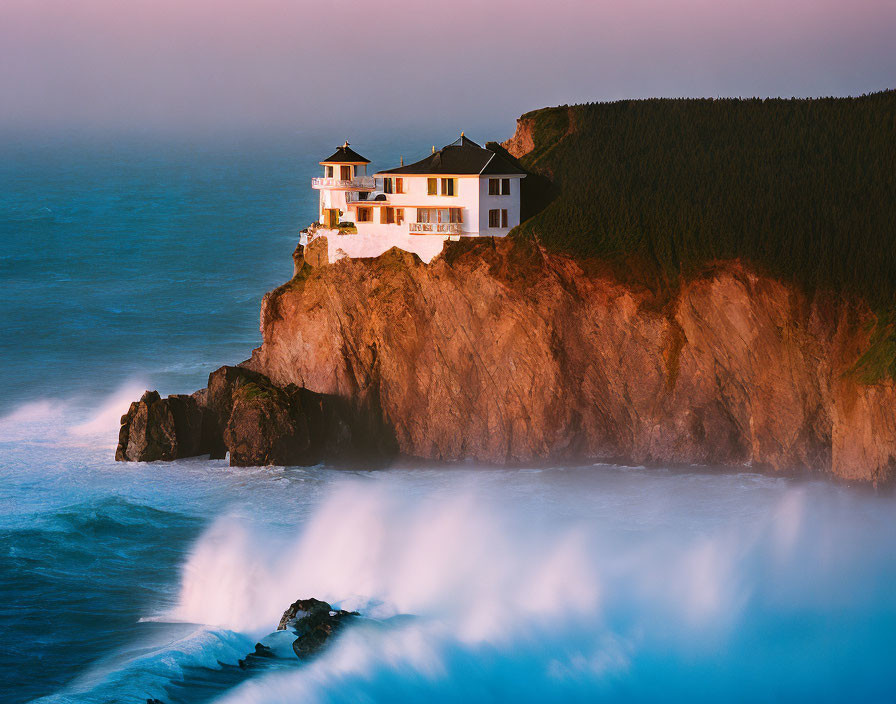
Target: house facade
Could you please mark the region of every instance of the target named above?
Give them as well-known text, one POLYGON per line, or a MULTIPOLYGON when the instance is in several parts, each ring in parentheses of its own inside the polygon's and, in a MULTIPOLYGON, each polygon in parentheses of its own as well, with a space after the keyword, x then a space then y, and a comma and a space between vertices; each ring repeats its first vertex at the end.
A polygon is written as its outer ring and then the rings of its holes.
POLYGON ((329 261, 343 257, 373 257, 395 246, 417 254, 426 262, 441 251, 444 241, 464 237, 503 236, 520 223, 520 185, 526 173, 504 156, 480 146, 462 134, 459 139, 419 161, 368 175, 369 160, 352 150, 347 142, 320 163, 324 170, 323 176, 312 180, 312 187, 320 191, 319 226, 308 231, 308 238, 327 236, 329 261))

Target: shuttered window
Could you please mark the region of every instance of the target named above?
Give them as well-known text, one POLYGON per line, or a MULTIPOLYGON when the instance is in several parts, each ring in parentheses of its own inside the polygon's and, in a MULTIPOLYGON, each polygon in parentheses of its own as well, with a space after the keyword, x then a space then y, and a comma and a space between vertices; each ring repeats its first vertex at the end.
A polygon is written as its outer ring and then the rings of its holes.
POLYGON ((488 194, 492 196, 503 195, 510 195, 510 178, 504 178, 500 179, 496 178, 490 178, 488 186, 488 194))
POLYGON ((508 228, 508 211, 505 209, 489 209, 489 228, 508 228))

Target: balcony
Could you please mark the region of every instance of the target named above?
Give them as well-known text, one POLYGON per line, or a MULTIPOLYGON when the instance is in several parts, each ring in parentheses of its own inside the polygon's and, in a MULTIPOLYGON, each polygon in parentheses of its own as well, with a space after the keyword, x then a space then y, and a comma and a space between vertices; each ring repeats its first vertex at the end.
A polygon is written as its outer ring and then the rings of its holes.
POLYGON ((378 194, 374 195, 371 193, 350 192, 346 194, 346 202, 350 204, 370 204, 381 205, 388 204, 388 195, 384 194, 378 194), (361 197, 363 194, 364 198, 361 197))
POLYGON ((414 222, 409 224, 409 232, 412 234, 460 234, 462 231, 462 223, 436 223, 414 222))
POLYGON ((317 189, 329 188, 330 189, 371 189, 375 188, 375 177, 359 177, 347 180, 343 180, 334 178, 317 177, 312 179, 312 188, 317 189))

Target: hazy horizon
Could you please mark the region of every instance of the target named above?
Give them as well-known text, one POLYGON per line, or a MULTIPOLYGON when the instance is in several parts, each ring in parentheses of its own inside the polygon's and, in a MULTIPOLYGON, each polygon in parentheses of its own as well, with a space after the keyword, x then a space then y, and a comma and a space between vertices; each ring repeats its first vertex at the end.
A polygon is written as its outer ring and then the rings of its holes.
POLYGON ((459 0, 446 8, 395 0, 372 5, 350 0, 321 3, 260 0, 250 7, 207 0, 135 0, 123 6, 113 0, 6 0, 0 7, 0 90, 7 99, 0 115, 0 131, 42 132, 69 131, 163 134, 196 134, 273 132, 351 135, 362 141, 378 129, 411 130, 422 123, 450 134, 462 129, 487 137, 509 136, 519 113, 549 105, 650 97, 798 97, 863 94, 896 86, 896 55, 890 43, 896 27, 896 2, 859 0, 846 6, 833 0, 735 1, 678 0, 661 4, 642 0, 595 3, 573 0, 544 4, 459 0))

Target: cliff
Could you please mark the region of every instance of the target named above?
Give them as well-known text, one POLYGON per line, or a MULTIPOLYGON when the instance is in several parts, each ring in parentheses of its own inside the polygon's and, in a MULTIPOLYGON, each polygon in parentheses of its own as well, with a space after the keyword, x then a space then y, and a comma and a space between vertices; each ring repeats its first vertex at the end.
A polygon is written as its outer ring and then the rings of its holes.
POLYGON ((744 466, 779 472, 802 471, 875 484, 896 480, 896 258, 890 256, 896 219, 896 90, 854 98, 795 100, 649 100, 548 108, 521 116, 515 135, 501 146, 529 172, 521 186, 522 224, 503 240, 471 238, 450 244, 429 264, 395 249, 375 259, 344 259, 330 265, 323 238, 296 250, 294 279, 264 297, 261 318, 262 345, 240 368, 223 368, 210 377, 208 391, 184 397, 145 396, 123 419, 119 452, 122 459, 170 458, 205 447, 236 464, 362 460, 386 463, 397 454, 436 461, 476 460, 500 464, 598 460, 744 466))
POLYGON ((862 385, 851 370, 868 343, 874 315, 860 299, 807 294, 733 260, 709 266, 665 295, 622 281, 596 262, 549 253, 529 241, 512 239, 452 242, 430 265, 396 249, 374 260, 346 260, 312 269, 298 257, 296 277, 264 298, 261 317, 262 345, 245 365, 281 385, 292 384, 359 404, 376 404, 401 454, 446 462, 470 459, 500 464, 593 459, 756 467, 773 471, 805 471, 878 484, 896 477, 896 385, 890 380, 862 385))

